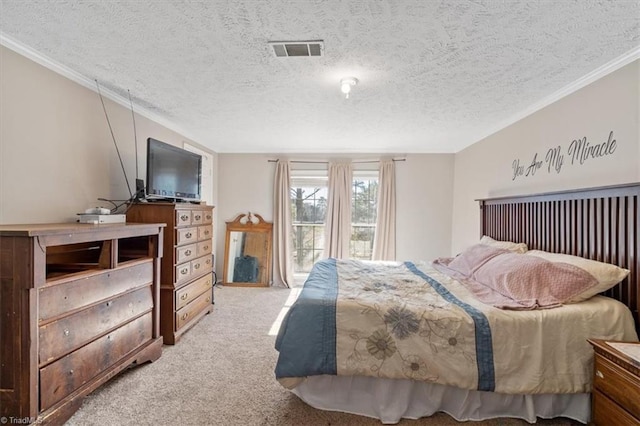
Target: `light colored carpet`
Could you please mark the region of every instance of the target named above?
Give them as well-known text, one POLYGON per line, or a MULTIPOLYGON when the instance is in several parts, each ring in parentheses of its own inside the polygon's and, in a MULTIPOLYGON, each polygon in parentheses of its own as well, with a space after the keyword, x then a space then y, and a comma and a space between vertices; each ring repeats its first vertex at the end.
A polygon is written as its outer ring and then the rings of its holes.
MULTIPOLYGON (((128 370, 88 396, 80 410, 68 421, 67 425, 118 425, 296 425, 381 425, 378 420, 348 414, 316 410, 279 385, 273 376, 277 353, 274 348, 275 335, 269 331, 293 290, 272 288, 216 287, 214 311, 183 336, 176 346, 164 346, 161 358, 155 362, 128 370)), ((460 424, 447 415, 440 413, 431 417, 417 420, 402 420, 399 425, 449 425, 460 424)), ((528 425, 524 421, 512 419, 497 419, 472 424, 487 425, 528 425)), ((543 425, 573 425, 579 424, 566 419, 540 420, 543 425)))

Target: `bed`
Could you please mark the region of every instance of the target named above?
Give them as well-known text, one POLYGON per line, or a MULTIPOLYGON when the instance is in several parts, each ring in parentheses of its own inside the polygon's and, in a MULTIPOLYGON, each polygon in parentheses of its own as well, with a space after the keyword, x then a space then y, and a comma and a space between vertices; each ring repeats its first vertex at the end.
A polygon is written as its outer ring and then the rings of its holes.
MULTIPOLYGON (((374 417, 390 425, 404 418, 420 418, 443 410, 458 420, 479 420, 498 417, 518 417, 533 423, 538 418, 568 417, 587 424, 590 416, 590 396, 593 353, 586 339, 637 340, 640 277, 640 184, 623 185, 535 195, 480 200, 481 235, 497 241, 524 243, 531 252, 560 253, 614 265, 629 270, 622 281, 596 296, 546 309, 501 309, 481 301, 462 278, 450 274, 436 262, 363 262, 329 259, 316 264, 298 299, 286 315, 275 343, 280 355, 275 369, 278 381, 313 407, 374 417)), ((498 250, 492 259, 524 258, 498 250)))

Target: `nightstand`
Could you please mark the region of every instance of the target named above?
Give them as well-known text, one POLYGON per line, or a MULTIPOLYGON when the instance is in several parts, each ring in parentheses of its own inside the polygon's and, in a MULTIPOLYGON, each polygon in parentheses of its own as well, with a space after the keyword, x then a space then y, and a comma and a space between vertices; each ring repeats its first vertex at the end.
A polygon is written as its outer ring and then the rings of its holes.
MULTIPOLYGON (((595 352, 594 367, 594 375, 592 395, 592 423, 596 425, 640 425, 640 362, 618 350, 603 340, 589 339, 589 343, 593 346, 595 352)), ((625 343, 637 345, 640 347, 640 343, 625 343)))

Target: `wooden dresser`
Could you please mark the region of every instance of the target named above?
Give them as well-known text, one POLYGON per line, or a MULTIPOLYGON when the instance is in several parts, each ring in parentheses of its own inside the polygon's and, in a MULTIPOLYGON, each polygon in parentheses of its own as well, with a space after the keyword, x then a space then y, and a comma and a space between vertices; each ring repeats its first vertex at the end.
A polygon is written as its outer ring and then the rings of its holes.
POLYGON ((194 325, 206 314, 213 311, 213 268, 212 247, 213 225, 213 207, 188 203, 150 202, 133 204, 127 213, 127 222, 162 222, 167 224, 164 242, 164 255, 161 266, 160 313, 160 329, 165 344, 175 344, 183 334, 194 325))
MULTIPOLYGON (((592 423, 596 425, 640 425, 640 363, 608 344, 602 340, 589 340, 595 351, 594 370, 594 379, 592 395, 592 423)), ((640 343, 635 343, 639 348, 640 343)))
POLYGON ((161 356, 162 344, 159 329, 159 273, 164 223, 139 225, 123 224, 94 225, 84 224, 0 225, 0 382, 0 417, 4 423, 30 423, 63 424, 81 405, 83 397, 124 369, 132 365, 155 360, 161 356))

